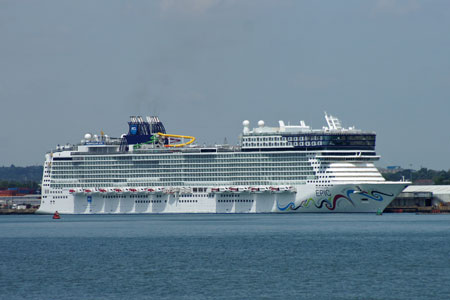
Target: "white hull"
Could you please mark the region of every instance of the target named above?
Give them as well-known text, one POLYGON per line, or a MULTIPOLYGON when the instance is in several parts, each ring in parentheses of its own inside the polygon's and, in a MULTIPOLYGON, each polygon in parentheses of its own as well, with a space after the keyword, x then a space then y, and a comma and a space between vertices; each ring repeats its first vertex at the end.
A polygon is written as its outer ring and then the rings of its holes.
POLYGON ((310 184, 295 186, 296 192, 288 192, 274 193, 270 192, 258 193, 243 192, 239 193, 226 192, 222 193, 182 193, 168 194, 158 193, 154 194, 132 193, 112 194, 114 193, 71 194, 67 191, 63 191, 63 199, 55 199, 51 201, 43 201, 37 213, 46 214, 52 214, 56 211, 62 214, 150 214, 173 213, 285 213, 289 212, 308 213, 327 213, 331 212, 348 213, 374 213, 385 208, 408 184, 401 182, 384 182, 369 184, 371 183, 336 184, 331 187, 320 187, 310 184))

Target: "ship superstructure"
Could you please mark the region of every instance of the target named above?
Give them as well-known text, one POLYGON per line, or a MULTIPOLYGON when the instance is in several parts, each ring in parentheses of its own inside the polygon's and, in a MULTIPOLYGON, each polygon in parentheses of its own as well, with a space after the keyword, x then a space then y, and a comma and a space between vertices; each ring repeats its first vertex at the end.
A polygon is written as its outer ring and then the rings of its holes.
POLYGON ((281 120, 278 127, 267 127, 262 120, 258 122, 258 127, 251 129, 249 121, 244 121, 239 146, 221 145, 201 147, 194 144, 195 138, 191 136, 168 134, 158 117, 131 117, 128 133, 119 138, 112 138, 102 133, 98 135, 86 134, 79 145, 58 146, 56 150, 46 154, 42 186, 42 203, 38 212, 43 213, 106 214, 115 213, 257 213, 280 212, 375 212, 384 209, 400 191, 407 187, 408 182, 386 182, 373 163, 380 158, 375 151, 376 133, 359 131, 353 127, 344 128, 336 117, 325 114, 327 126, 320 129, 312 129, 302 121, 297 125, 287 125, 281 120))

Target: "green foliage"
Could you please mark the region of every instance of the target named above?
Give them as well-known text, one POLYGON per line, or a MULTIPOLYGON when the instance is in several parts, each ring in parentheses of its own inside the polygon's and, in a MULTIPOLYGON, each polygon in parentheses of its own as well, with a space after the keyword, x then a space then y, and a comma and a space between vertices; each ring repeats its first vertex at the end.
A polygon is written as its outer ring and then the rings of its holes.
POLYGON ((398 181, 404 178, 407 180, 411 180, 412 178, 413 183, 418 180, 431 179, 435 185, 450 185, 450 170, 446 171, 442 170, 438 171, 425 168, 420 168, 422 169, 416 171, 412 170, 404 170, 394 173, 382 173, 386 180, 393 181, 398 181))
POLYGON ((17 167, 13 165, 9 167, 0 167, 0 189, 13 188, 30 188, 35 189, 39 188, 39 184, 41 183, 43 172, 43 167, 39 166, 17 167))
POLYGON ((33 181, 23 181, 25 182, 17 181, 7 181, 3 180, 1 181, 0 182, 0 189, 15 188, 23 188, 38 189, 40 181, 39 182, 33 181))
POLYGON ((29 182, 27 181, 39 182, 42 180, 43 170, 43 166, 39 166, 17 167, 13 165, 9 167, 0 167, 0 180, 3 181, 29 182))

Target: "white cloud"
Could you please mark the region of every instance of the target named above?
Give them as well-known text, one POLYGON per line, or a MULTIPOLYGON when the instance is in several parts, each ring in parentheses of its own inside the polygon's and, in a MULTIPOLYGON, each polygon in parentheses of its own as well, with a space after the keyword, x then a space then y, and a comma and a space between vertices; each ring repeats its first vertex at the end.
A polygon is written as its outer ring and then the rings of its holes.
POLYGON ((221 2, 221 0, 161 0, 161 9, 163 13, 173 12, 191 14, 202 14, 204 13, 221 2))
POLYGON ((411 13, 418 10, 420 7, 419 1, 415 0, 378 0, 376 4, 375 10, 379 12, 389 13, 400 14, 402 15, 411 13))

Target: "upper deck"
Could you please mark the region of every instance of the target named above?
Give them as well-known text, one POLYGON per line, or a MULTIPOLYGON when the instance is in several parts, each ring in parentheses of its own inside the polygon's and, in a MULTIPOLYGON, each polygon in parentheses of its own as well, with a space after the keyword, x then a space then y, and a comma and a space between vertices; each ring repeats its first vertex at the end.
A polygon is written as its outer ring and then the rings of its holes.
POLYGON ((324 150, 375 150, 376 133, 372 132, 364 132, 353 127, 343 128, 340 121, 336 117, 325 114, 325 116, 328 126, 321 129, 314 129, 306 125, 304 121, 300 121, 300 125, 285 125, 284 121, 279 121, 279 127, 267 127, 262 120, 258 122, 258 127, 250 130, 249 125, 251 124, 247 120, 243 122, 242 151, 260 151, 301 150, 305 151, 324 150))
POLYGON ((278 151, 309 151, 332 150, 375 151, 376 136, 375 132, 364 132, 353 127, 343 128, 340 121, 335 117, 325 114, 328 126, 321 129, 313 129, 302 121, 297 125, 286 125, 283 121, 279 121, 279 127, 271 127, 265 126, 264 121, 259 121, 257 128, 249 129, 250 121, 243 121, 243 133, 240 137, 239 145, 233 146, 229 145, 199 146, 191 143, 196 139, 192 137, 166 134, 164 127, 157 117, 147 117, 147 122, 140 117, 133 117, 129 125, 129 132, 120 138, 114 138, 107 136, 103 132, 99 135, 86 134, 80 144, 72 145, 58 146, 55 152, 65 152, 71 155, 79 155, 92 154, 96 155, 111 154, 152 153, 196 153, 219 152, 278 151), (191 138, 191 142, 185 143, 184 138, 191 138))

